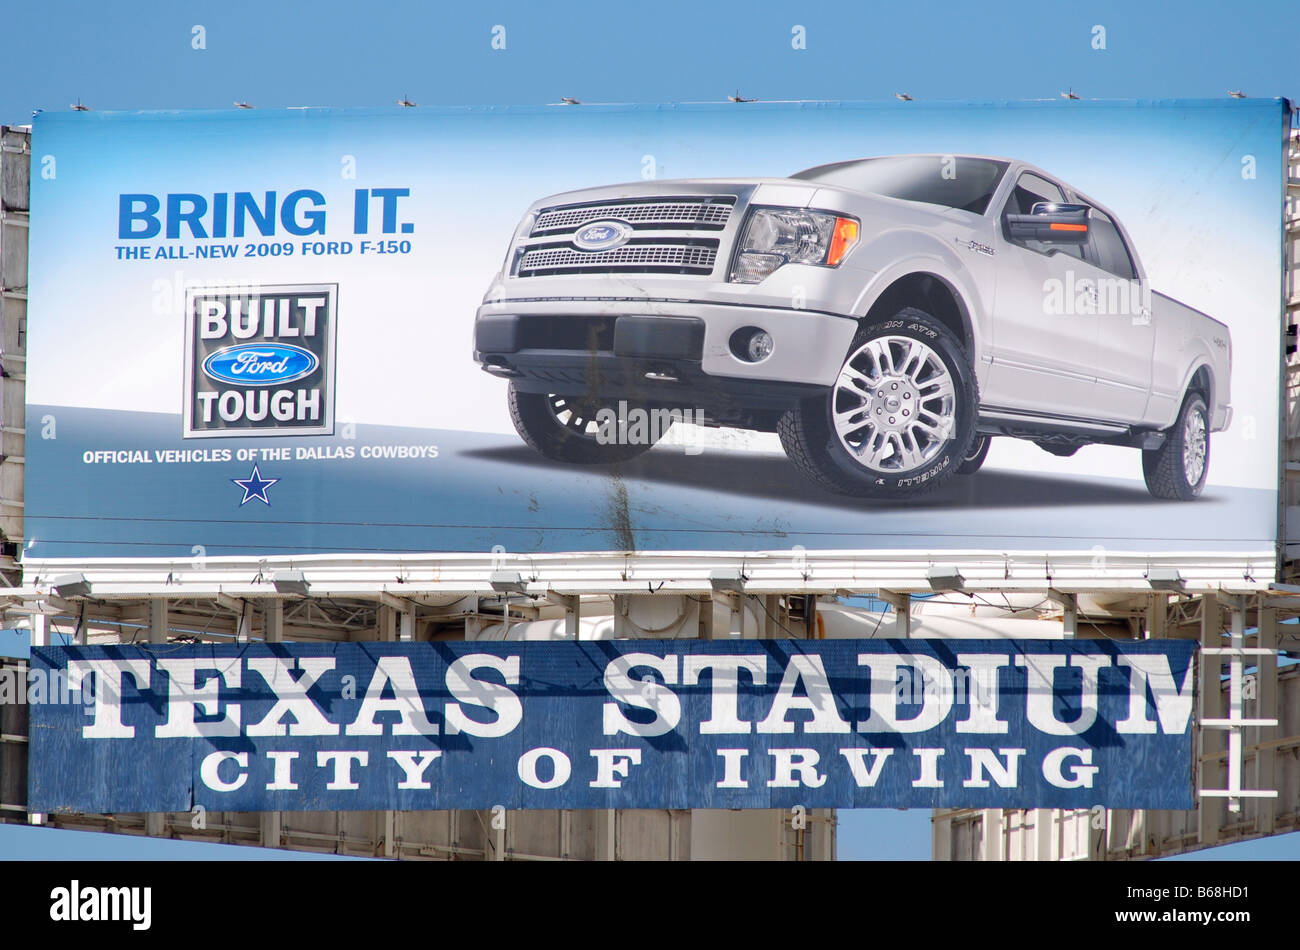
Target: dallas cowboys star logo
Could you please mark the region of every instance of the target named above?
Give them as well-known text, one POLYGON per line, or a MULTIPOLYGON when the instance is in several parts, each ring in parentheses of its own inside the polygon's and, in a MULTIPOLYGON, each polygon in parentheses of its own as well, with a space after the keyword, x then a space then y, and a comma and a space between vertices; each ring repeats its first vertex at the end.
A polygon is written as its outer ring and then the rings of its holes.
POLYGON ((249 477, 245 479, 232 479, 230 480, 244 490, 244 496, 240 503, 241 507, 254 499, 259 500, 269 506, 271 504, 267 495, 267 489, 278 482, 280 478, 263 478, 260 474, 258 466, 255 464, 249 477))

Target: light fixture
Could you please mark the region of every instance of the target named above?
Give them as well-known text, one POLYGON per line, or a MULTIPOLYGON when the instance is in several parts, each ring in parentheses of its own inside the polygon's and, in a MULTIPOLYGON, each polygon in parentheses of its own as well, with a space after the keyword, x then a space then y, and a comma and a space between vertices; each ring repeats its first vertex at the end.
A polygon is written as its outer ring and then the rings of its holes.
POLYGON ((961 590, 964 585, 964 577, 956 566, 944 565, 930 567, 927 572, 927 580, 931 588, 936 591, 955 590, 961 590))
POLYGON ((272 582, 277 592, 283 594, 297 594, 305 597, 309 595, 310 585, 301 570, 273 572, 272 582))
POLYGON ((490 575, 489 582, 492 589, 500 593, 526 593, 527 584, 519 572, 503 571, 493 571, 490 575))
POLYGON ((1164 569, 1150 569, 1147 574, 1147 583, 1155 590, 1180 592, 1185 589, 1185 583, 1178 569, 1166 568, 1164 569))
POLYGON ((59 596, 66 599, 77 597, 90 597, 92 586, 83 573, 59 576, 55 578, 52 585, 54 592, 59 596))
POLYGON ((731 570, 718 570, 711 572, 709 579, 713 592, 726 592, 743 593, 747 579, 746 575, 738 569, 731 570))

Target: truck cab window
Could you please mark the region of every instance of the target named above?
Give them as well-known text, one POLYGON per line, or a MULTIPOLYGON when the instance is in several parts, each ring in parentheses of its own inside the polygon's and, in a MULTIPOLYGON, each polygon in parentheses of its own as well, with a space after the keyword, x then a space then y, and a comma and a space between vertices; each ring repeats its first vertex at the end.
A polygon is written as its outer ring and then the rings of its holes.
MULTIPOLYGON (((1004 236, 1008 235, 1005 225, 1005 216, 1009 214, 1031 214, 1034 204, 1041 202, 1063 203, 1065 199, 1063 191, 1056 185, 1034 174, 1026 172, 1021 174, 1014 187, 1003 210, 1004 236)), ((1053 250, 1083 260, 1082 245, 1051 244, 1037 241, 1022 241, 1017 243, 1032 250, 1045 254, 1053 250)))
POLYGON ((1102 269, 1121 278, 1131 280, 1137 277, 1131 257, 1120 233, 1110 217, 1094 207, 1089 214, 1090 235, 1097 265, 1102 269))

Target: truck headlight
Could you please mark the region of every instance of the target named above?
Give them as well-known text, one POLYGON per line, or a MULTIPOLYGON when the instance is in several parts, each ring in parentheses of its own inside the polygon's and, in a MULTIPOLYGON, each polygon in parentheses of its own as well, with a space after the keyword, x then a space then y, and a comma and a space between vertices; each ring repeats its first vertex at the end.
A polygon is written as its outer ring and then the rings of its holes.
POLYGON ((758 283, 786 263, 812 264, 833 267, 837 266, 857 242, 859 233, 859 220, 826 212, 791 208, 757 207, 751 209, 742 233, 729 280, 741 283, 758 283))
POLYGON ((526 251, 522 244, 530 235, 537 219, 537 215, 530 210, 524 216, 517 227, 512 239, 503 270, 509 276, 516 276, 518 265, 526 251))

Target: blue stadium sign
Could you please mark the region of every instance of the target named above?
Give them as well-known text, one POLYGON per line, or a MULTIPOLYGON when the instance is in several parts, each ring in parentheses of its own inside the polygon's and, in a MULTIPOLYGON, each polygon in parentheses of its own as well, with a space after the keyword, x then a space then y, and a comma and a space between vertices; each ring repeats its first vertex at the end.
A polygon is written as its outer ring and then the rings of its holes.
POLYGON ((551 643, 458 642, 37 647, 33 651, 29 807, 38 812, 183 811, 196 806, 231 811, 519 808, 1086 807, 1191 808, 1195 644, 1179 641, 643 640, 551 643))

